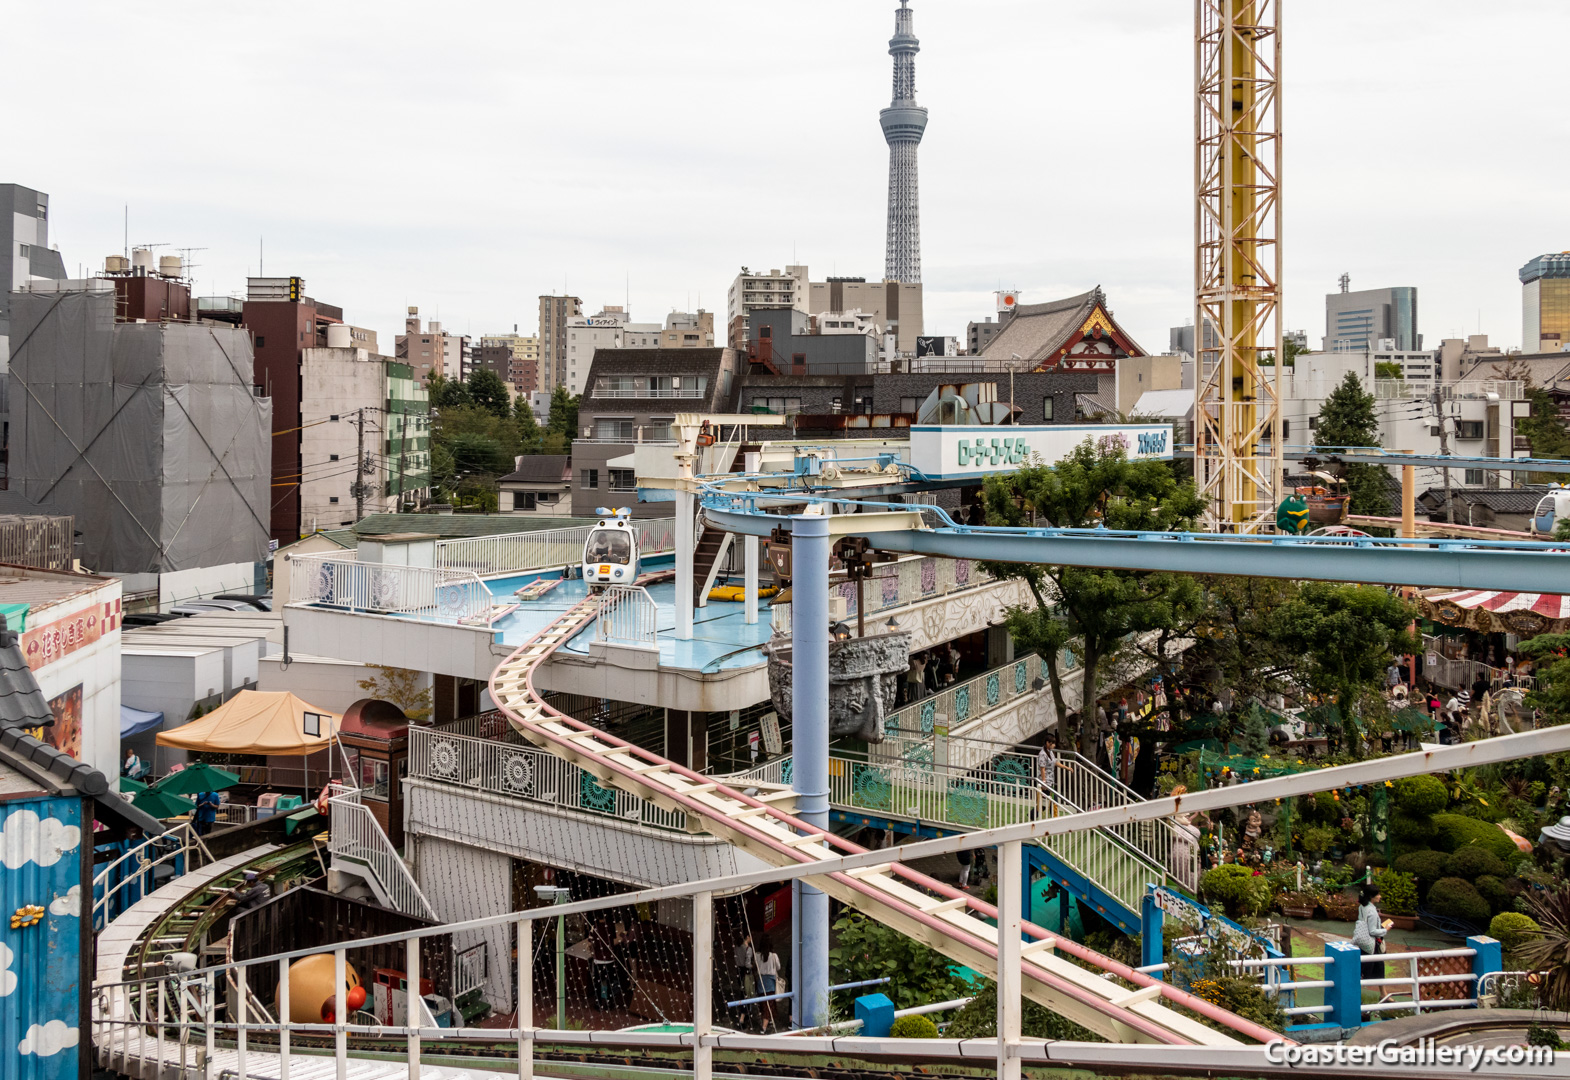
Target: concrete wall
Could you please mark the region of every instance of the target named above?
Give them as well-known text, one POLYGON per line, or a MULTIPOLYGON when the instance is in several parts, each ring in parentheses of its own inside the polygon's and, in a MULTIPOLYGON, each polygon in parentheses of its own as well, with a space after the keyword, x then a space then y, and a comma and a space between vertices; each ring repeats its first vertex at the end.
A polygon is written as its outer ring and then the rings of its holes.
MULTIPOLYGON (((173 730, 188 721, 197 702, 208 697, 209 689, 221 689, 224 678, 224 655, 221 649, 189 646, 168 646, 163 648, 130 647, 122 653, 122 699, 125 704, 140 710, 163 712, 165 719, 161 730, 173 730)), ((161 773, 170 765, 188 760, 186 750, 155 746, 157 730, 152 730, 123 741, 120 753, 123 760, 125 746, 134 749, 141 759, 161 773)))
POLYGON ((281 654, 263 658, 259 665, 258 689, 266 692, 287 691, 319 707, 333 712, 342 713, 354 702, 367 696, 367 692, 357 685, 359 681, 373 677, 376 673, 361 663, 311 655, 291 654, 289 664, 285 666, 281 654))
MULTIPOLYGON (((365 452, 382 458, 387 390, 385 359, 365 350, 353 348, 309 348, 302 352, 301 372, 304 427, 300 434, 304 476, 300 491, 302 532, 348 527, 355 522, 355 501, 352 491, 359 439, 356 424, 357 409, 366 408, 365 452)), ((383 495, 381 468, 363 477, 370 488, 365 501, 366 513, 395 511, 395 499, 383 495)))
MULTIPOLYGON (((511 909, 511 858, 504 853, 428 837, 412 837, 409 842, 414 854, 416 878, 441 922, 458 922, 509 913, 511 909)), ((453 949, 458 953, 483 941, 488 945, 489 977, 484 996, 494 1010, 504 1013, 514 1009, 511 970, 512 928, 504 925, 453 934, 453 949)))

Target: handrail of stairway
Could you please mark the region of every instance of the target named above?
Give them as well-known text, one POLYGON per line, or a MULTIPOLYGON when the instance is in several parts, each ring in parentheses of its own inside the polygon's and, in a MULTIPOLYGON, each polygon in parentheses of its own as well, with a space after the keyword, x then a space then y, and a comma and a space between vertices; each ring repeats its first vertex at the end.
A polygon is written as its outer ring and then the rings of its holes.
MULTIPOLYGON (((540 738, 556 746, 566 739, 520 718, 507 707, 497 681, 513 662, 527 658, 522 672, 523 688, 541 715, 575 729, 575 734, 593 732, 598 740, 695 785, 713 784, 708 778, 560 712, 544 700, 533 684, 533 674, 548 653, 530 655, 536 640, 551 631, 547 628, 524 643, 499 665, 489 684, 493 699, 517 724, 533 728, 540 738)), ((1270 1039, 1273 1032, 1169 984, 1153 979, 1075 943, 1059 940, 1059 949, 1171 1001, 1255 1039, 1270 1039)), ((944 936, 957 936, 954 927, 913 905, 875 892, 856 877, 837 872, 827 875, 840 885, 944 936)), ((911 884, 958 900, 995 920, 997 909, 895 862, 890 870, 911 884)), ((1110 1003, 1026 960, 1034 979, 1097 1011, 1105 1011, 1110 1003)), ((740 791, 728 790, 726 796, 752 809, 765 811, 781 824, 805 834, 815 832, 808 824, 740 791)), ((798 848, 785 846, 745 822, 728 820, 726 827, 786 853, 797 863, 812 857, 798 848)), ((1161 1042, 1171 1042, 1171 1033, 1158 1024, 1124 1010, 1118 1021, 1161 1042)), ((592 618, 592 608, 581 604, 557 621, 572 623, 561 631, 561 640, 566 641, 592 618)), ((672 790, 663 797, 703 820, 712 816, 712 808, 687 795, 672 790)), ((601 765, 624 782, 635 785, 640 777, 627 763, 604 761, 601 765)), ((826 847, 856 853, 865 850, 831 833, 821 841, 826 847)), ((997 941, 978 938, 969 946, 984 955, 998 956, 997 941)), ((1043 928, 1027 923, 1024 930, 1035 938, 1056 937, 1043 928)))
MULTIPOLYGON (((190 823, 182 823, 164 832, 147 838, 102 867, 93 877, 91 903, 94 929, 102 929, 106 922, 100 923, 99 916, 107 911, 111 898, 157 866, 194 853, 204 862, 214 861, 201 836, 190 823), (109 882, 112 874, 134 860, 135 868, 111 886, 109 882), (156 857, 148 858, 149 851, 161 849, 156 857), (102 897, 97 894, 101 886, 105 890, 102 897), (169 847, 171 841, 177 841, 177 846, 169 847)), ((195 868, 188 866, 186 872, 195 868)))
POLYGON ((338 793, 329 797, 329 848, 332 855, 365 865, 377 878, 396 908, 405 914, 436 921, 438 916, 368 806, 362 803, 360 790, 334 784, 338 793))

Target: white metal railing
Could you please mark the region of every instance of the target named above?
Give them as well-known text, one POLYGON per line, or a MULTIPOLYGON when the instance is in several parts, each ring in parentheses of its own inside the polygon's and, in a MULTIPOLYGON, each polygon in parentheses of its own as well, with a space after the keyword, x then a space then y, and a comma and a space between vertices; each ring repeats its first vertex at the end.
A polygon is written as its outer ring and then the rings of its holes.
POLYGON ((593 775, 547 752, 530 746, 455 733, 449 730, 416 727, 410 729, 409 776, 578 811, 583 811, 656 828, 688 832, 686 813, 667 810, 622 790, 602 786, 593 775))
POLYGON ((596 398, 625 399, 699 399, 707 396, 707 389, 613 389, 597 387, 591 395, 596 398))
POLYGON ((473 571, 370 563, 328 555, 303 555, 290 557, 292 601, 365 613, 401 615, 425 621, 487 623, 495 604, 491 591, 473 571))
MULTIPOLYGON (((915 556, 876 566, 873 577, 861 584, 868 616, 998 583, 971 560, 921 556, 915 556)), ((843 580, 842 572, 835 571, 830 595, 845 598, 848 618, 854 618, 858 613, 857 582, 843 580)), ((771 608, 774 629, 781 633, 789 633, 792 605, 778 604, 771 608)))
POLYGON ((107 923, 112 900, 133 888, 143 893, 151 891, 154 867, 172 863, 177 874, 187 873, 212 860, 212 856, 191 824, 183 823, 165 832, 145 839, 99 869, 93 876, 91 904, 94 930, 102 930, 107 923))
MULTIPOLYGON (((1521 400, 1524 396, 1525 383, 1517 380, 1494 379, 1490 380, 1466 380, 1443 384, 1438 388, 1443 399, 1485 399, 1493 393, 1503 400, 1521 400)), ((1375 399, 1386 400, 1430 400, 1436 387, 1429 381, 1409 381, 1402 379, 1375 379, 1375 399)))
POLYGON ((639 586, 611 585, 601 593, 596 621, 596 641, 643 648, 658 648, 657 626, 658 608, 645 588, 639 586))
POLYGON ((982 739, 970 740, 952 732, 1019 698, 1040 693, 1035 684, 1047 678, 1043 660, 1032 654, 960 683, 952 684, 929 696, 906 703, 888 715, 885 722, 885 741, 869 748, 878 758, 901 758, 925 744, 930 748, 939 729, 949 733, 941 740, 942 760, 949 764, 974 769, 1004 750, 999 744, 982 739))
POLYGON ((454 961, 452 988, 454 1000, 485 986, 489 972, 489 952, 487 943, 482 941, 455 954, 454 961))
POLYGON ((1536 677, 1521 675, 1505 668, 1497 668, 1480 661, 1449 657, 1444 654, 1441 639, 1431 635, 1423 635, 1423 642, 1425 657, 1422 673, 1430 682, 1456 689, 1468 689, 1480 675, 1488 681, 1493 691, 1508 688, 1530 691, 1538 689, 1536 677))
MULTIPOLYGON (((437 566, 454 571, 466 571, 484 577, 579 565, 592 524, 572 527, 438 541, 436 559, 437 566)), ((669 518, 633 519, 630 523, 637 531, 640 556, 674 550, 674 518, 669 518)))
POLYGON ((335 860, 341 858, 364 865, 373 873, 395 908, 405 914, 436 921, 436 913, 369 808, 361 802, 359 790, 335 784, 329 801, 330 851, 335 860))

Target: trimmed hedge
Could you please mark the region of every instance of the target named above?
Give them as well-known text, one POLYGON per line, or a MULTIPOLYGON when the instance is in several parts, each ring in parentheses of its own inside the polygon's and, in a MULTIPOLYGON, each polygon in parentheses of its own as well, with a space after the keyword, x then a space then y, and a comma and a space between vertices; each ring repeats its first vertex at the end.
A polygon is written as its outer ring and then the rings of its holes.
POLYGON ((1456 814, 1436 814, 1432 819, 1435 830, 1435 847, 1447 852, 1454 852, 1469 846, 1476 846, 1488 851, 1501 860, 1514 860, 1519 851, 1514 842, 1495 825, 1467 816, 1456 814))
POLYGON ((1525 939, 1527 932, 1539 930, 1539 925, 1530 916, 1514 911, 1504 911, 1494 916, 1489 925, 1488 934, 1498 940, 1506 952, 1512 951, 1525 939))
POLYGON ((1417 882, 1413 875, 1399 870, 1390 869, 1379 873, 1375 878, 1375 888, 1382 894, 1381 909, 1387 914, 1407 916, 1415 915, 1419 897, 1417 882))
POLYGON ((1484 848, 1474 845, 1461 848, 1445 860, 1445 876, 1462 878, 1474 882, 1485 875, 1500 878, 1509 876, 1509 869, 1503 860, 1484 848))
POLYGON ((909 1015, 896 1018, 890 1031, 890 1038, 935 1039, 939 1037, 939 1031, 935 1023, 924 1015, 909 1015))
POLYGON ((1448 795, 1444 783, 1430 775, 1421 775, 1395 780, 1392 792, 1397 813, 1418 818, 1428 818, 1445 810, 1448 805, 1448 795))
POLYGON ((1233 864, 1224 864, 1206 871, 1200 878, 1199 886, 1201 898, 1221 903, 1231 915, 1258 915, 1267 908, 1274 892, 1265 876, 1255 876, 1250 867, 1233 864))
POLYGON ((1473 885, 1460 878, 1449 877, 1438 880, 1429 891, 1426 901, 1426 907, 1436 915, 1463 919, 1478 923, 1486 923, 1492 914, 1489 904, 1473 885))
POLYGON ((1421 890, 1425 893, 1437 881, 1445 876, 1446 854, 1431 850, 1423 850, 1402 855, 1394 859, 1394 869, 1415 876, 1419 881, 1421 890))
POLYGON ((1489 905, 1492 912, 1497 914, 1512 910, 1515 897, 1503 879, 1493 875, 1481 875, 1475 881, 1473 885, 1489 905))

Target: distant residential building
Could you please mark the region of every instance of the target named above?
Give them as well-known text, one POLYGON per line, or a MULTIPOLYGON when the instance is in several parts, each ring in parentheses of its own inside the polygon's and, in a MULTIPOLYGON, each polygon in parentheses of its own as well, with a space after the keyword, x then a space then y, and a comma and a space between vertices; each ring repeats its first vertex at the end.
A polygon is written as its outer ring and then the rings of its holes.
POLYGON ((571 458, 566 455, 528 455, 515 458, 515 470, 498 481, 501 513, 530 514, 559 518, 572 516, 572 493, 571 458))
MULTIPOLYGON (((512 385, 514 358, 513 352, 507 345, 488 345, 483 343, 472 347, 471 373, 482 369, 492 372, 505 384, 512 385)), ((514 393, 517 388, 513 386, 514 393)))
POLYGON ((622 305, 606 306, 593 317, 576 317, 568 320, 565 329, 566 353, 566 375, 564 384, 570 394, 577 395, 583 391, 592 361, 600 350, 628 348, 657 349, 663 326, 659 324, 635 324, 630 322, 628 313, 622 305))
POLYGON ((923 319, 923 288, 919 282, 869 281, 861 278, 835 277, 823 282, 811 282, 807 310, 811 313, 861 311, 871 316, 882 335, 894 335, 894 352, 901 356, 915 356, 916 339, 924 334, 923 319))
POLYGON ((307 464, 300 482, 301 534, 352 526, 357 520, 357 491, 365 514, 391 512, 426 503, 430 485, 430 426, 428 393, 409 365, 352 345, 347 327, 329 328, 328 346, 304 349, 301 361, 303 395, 312 410, 323 414, 301 431, 301 452, 307 464))
POLYGON ((714 314, 700 308, 696 313, 672 312, 667 315, 659 344, 663 348, 714 348, 715 344, 714 314))
POLYGON ((1530 353, 1559 351, 1570 347, 1570 251, 1556 254, 1546 254, 1532 260, 1521 269, 1519 276, 1523 286, 1523 352, 1530 353))
POLYGON ((515 326, 513 334, 494 334, 481 336, 480 348, 500 346, 507 348, 512 356, 507 372, 497 371, 498 375, 511 384, 521 393, 531 393, 540 389, 542 380, 540 343, 538 337, 519 335, 515 326))
POLYGON ((1508 359, 1499 347, 1489 345, 1487 334, 1479 334, 1461 338, 1442 339, 1438 354, 1438 364, 1441 381, 1452 382, 1463 377, 1463 372, 1481 362, 1502 362, 1508 359))
POLYGON ((73 280, 34 279, 10 297, 14 330, 11 379, 29 390, 12 398, 9 491, 49 512, 71 514, 81 538, 75 555, 96 572, 154 574, 265 561, 270 527, 269 509, 276 497, 268 454, 275 427, 274 403, 253 384, 252 346, 246 330, 159 316, 168 308, 189 313, 189 289, 180 279, 161 279, 156 290, 130 275, 73 280))
POLYGON ((539 326, 537 339, 540 352, 538 390, 549 392, 559 385, 565 385, 568 363, 567 322, 582 315, 582 303, 580 298, 573 296, 541 295, 539 299, 539 326))
POLYGON ((731 348, 745 351, 749 337, 749 318, 752 311, 758 308, 794 307, 806 314, 809 310, 809 275, 807 266, 787 266, 783 274, 776 268, 766 274, 753 272, 744 265, 731 285, 727 295, 727 341, 731 348))
MULTIPOLYGON (((1368 353, 1377 370, 1379 365, 1393 365, 1400 373, 1398 377, 1408 381, 1432 383, 1440 378, 1441 372, 1439 353, 1435 350, 1403 351, 1383 348, 1375 350, 1341 350, 1359 355, 1368 353)), ((1380 377, 1394 377, 1388 374, 1380 377)))
POLYGON ((987 316, 983 322, 969 322, 967 326, 966 347, 969 355, 979 355, 1006 324, 1007 317, 1000 315, 996 322, 992 316, 987 316))
POLYGON ((409 307, 404 334, 396 337, 396 358, 408 364, 420 381, 427 382, 434 372, 451 381, 463 381, 467 376, 472 359, 472 343, 470 337, 450 334, 444 331, 440 322, 430 320, 422 331, 417 307, 409 307))
POLYGON ((1326 330, 1322 345, 1322 351, 1348 350, 1417 351, 1422 350, 1422 336, 1418 331, 1418 289, 1411 287, 1396 287, 1375 290, 1345 291, 1326 295, 1326 330))
MULTIPOLYGON (((0 241, 6 256, 0 259, 0 373, 4 370, 9 351, 11 293, 34 279, 64 280, 66 275, 61 255, 50 247, 48 238, 49 196, 20 184, 0 184, 0 241)), ((3 397, 0 397, 0 411, 3 411, 3 397)))

